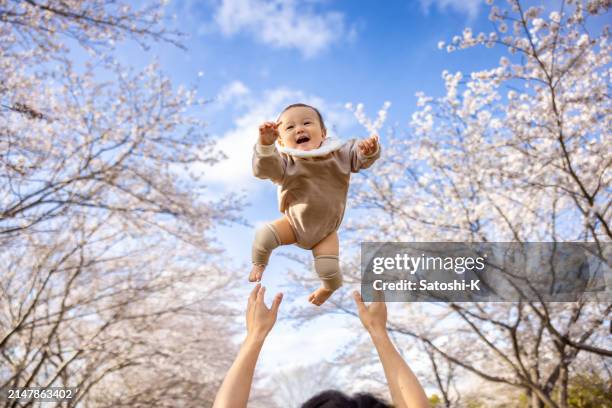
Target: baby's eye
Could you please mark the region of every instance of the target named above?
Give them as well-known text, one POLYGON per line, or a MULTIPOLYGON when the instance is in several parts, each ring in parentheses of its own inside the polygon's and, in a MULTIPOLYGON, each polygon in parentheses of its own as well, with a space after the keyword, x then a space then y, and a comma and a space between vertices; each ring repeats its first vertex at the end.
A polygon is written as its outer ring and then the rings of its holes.
POLYGON ((307 121, 303 123, 306 124, 304 125, 311 124, 311 122, 309 121, 307 121))
POLYGON ((295 126, 291 125, 289 126, 288 127, 287 125, 286 130, 289 130, 293 128, 295 126))

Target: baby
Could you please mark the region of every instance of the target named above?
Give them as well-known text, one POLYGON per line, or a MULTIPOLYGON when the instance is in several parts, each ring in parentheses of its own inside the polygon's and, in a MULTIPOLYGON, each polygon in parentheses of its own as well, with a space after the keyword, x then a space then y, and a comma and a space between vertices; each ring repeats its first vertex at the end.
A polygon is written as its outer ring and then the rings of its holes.
POLYGON ((318 306, 325 302, 335 290, 342 286, 342 277, 339 266, 339 244, 337 232, 343 218, 351 173, 367 168, 380 156, 380 147, 377 134, 358 142, 354 140, 346 142, 328 136, 321 114, 316 108, 303 104, 294 104, 285 108, 276 122, 265 122, 259 128, 259 141, 255 146, 253 158, 253 172, 256 177, 270 180, 279 186, 279 206, 282 217, 256 230, 252 251, 253 267, 249 277, 249 281, 260 281, 272 251, 280 245, 296 244, 301 248, 312 250, 315 269, 323 285, 311 294, 308 301, 318 306))

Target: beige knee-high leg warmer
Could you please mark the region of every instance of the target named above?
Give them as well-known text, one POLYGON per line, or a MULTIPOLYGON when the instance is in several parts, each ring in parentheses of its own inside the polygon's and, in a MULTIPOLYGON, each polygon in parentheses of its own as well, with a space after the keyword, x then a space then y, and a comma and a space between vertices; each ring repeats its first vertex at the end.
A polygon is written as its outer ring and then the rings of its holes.
POLYGON ((252 263, 256 265, 267 265, 271 252, 276 248, 282 244, 276 230, 272 224, 266 224, 256 230, 255 236, 252 247, 252 263))
POLYGON ((335 255, 321 255, 315 257, 314 261, 315 269, 322 282, 323 287, 331 290, 335 290, 342 286, 342 276, 339 265, 339 258, 335 255))

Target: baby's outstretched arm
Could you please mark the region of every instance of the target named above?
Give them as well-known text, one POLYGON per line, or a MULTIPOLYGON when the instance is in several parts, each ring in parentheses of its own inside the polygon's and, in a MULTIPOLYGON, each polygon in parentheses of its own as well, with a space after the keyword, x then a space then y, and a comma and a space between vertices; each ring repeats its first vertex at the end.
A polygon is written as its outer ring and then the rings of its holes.
POLYGON ((253 174, 257 177, 263 179, 269 179, 278 184, 281 184, 285 171, 286 163, 278 153, 274 145, 275 140, 279 137, 278 128, 280 123, 266 122, 259 126, 259 135, 258 142, 255 146, 252 160, 253 174))

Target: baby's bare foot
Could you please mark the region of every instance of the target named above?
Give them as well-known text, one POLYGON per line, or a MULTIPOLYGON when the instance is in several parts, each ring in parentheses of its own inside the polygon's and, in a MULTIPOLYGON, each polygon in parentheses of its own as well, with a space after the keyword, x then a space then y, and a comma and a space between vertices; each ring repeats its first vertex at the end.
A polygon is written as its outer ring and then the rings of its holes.
POLYGON ((309 295, 308 301, 313 304, 317 306, 321 305, 330 297, 333 292, 333 290, 327 289, 323 287, 319 288, 309 295))
POLYGON ((266 266, 262 265, 253 265, 253 267, 250 273, 249 277, 249 281, 252 282, 260 282, 264 271, 266 266))

